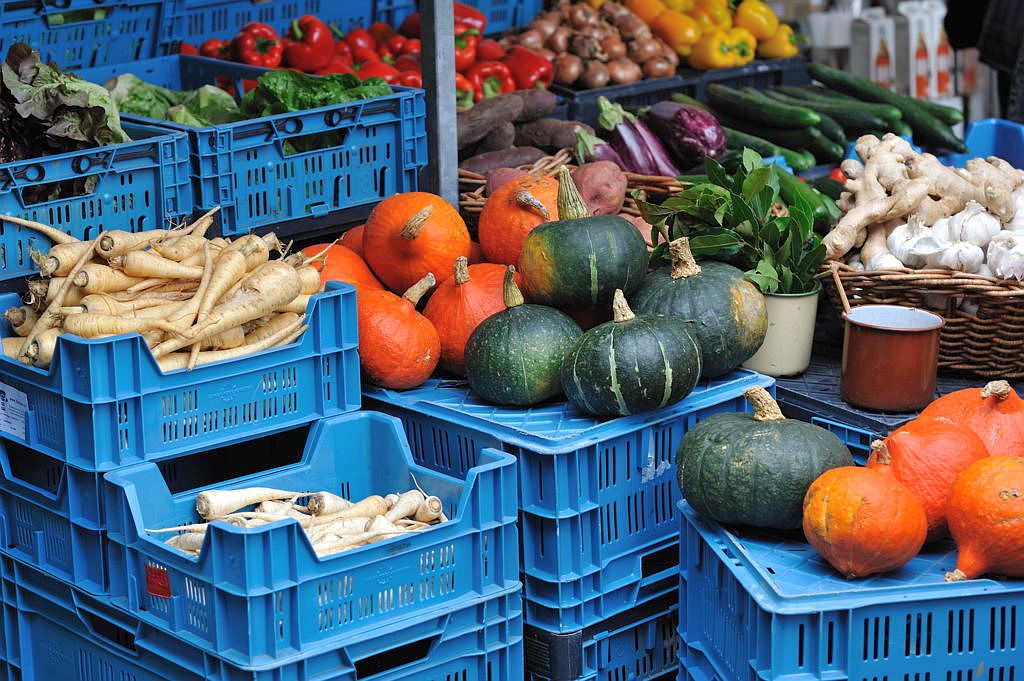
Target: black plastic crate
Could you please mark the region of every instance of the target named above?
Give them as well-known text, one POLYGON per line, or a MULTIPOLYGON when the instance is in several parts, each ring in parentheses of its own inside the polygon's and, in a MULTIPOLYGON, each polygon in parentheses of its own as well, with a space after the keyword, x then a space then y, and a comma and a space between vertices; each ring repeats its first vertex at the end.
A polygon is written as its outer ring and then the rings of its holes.
POLYGON ((758 60, 744 66, 727 69, 718 69, 700 72, 688 70, 680 72, 685 80, 696 79, 698 89, 691 95, 703 100, 707 85, 715 83, 735 88, 752 87, 761 90, 780 85, 801 85, 811 82, 806 70, 806 60, 801 56, 788 59, 758 60))
POLYGON ((667 99, 675 92, 687 92, 686 88, 687 82, 678 75, 668 77, 638 81, 634 83, 617 85, 587 90, 577 90, 561 85, 552 85, 550 89, 566 102, 567 118, 585 123, 596 128, 599 111, 598 99, 604 97, 627 108, 651 105, 667 99))

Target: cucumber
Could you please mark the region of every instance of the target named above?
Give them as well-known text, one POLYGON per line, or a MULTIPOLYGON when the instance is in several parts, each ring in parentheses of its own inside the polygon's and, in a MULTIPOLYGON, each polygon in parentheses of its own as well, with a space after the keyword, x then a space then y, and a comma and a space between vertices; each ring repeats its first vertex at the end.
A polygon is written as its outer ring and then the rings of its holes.
MULTIPOLYGON (((846 144, 848 138, 846 133, 840 123, 833 117, 819 108, 812 102, 808 102, 806 105, 817 113, 821 119, 820 123, 814 126, 827 138, 839 144, 846 144)), ((783 103, 792 104, 800 104, 799 100, 792 98, 786 98, 775 92, 771 91, 765 91, 764 95, 770 98, 783 103)))
POLYGON ((673 93, 671 96, 671 100, 675 102, 688 105, 707 110, 707 104, 681 93, 673 93))
POLYGON ((814 109, 812 102, 822 102, 827 106, 833 107, 840 105, 848 109, 852 107, 887 121, 897 121, 902 119, 902 113, 899 108, 891 105, 859 101, 835 91, 822 88, 807 89, 803 87, 777 86, 774 90, 788 96, 805 102, 814 109))
POLYGON ((809 75, 827 86, 866 100, 894 105, 901 110, 903 120, 909 124, 918 143, 949 149, 961 153, 966 153, 967 149, 963 142, 955 135, 950 127, 919 105, 919 101, 901 94, 894 93, 869 81, 820 64, 810 63, 807 67, 809 75))
POLYGON ((715 109, 729 112, 739 117, 762 121, 766 125, 799 129, 818 124, 821 120, 817 113, 806 107, 795 107, 776 102, 762 95, 755 97, 743 92, 718 84, 709 84, 706 89, 708 101, 715 109))
MULTIPOLYGON (((844 102, 828 102, 823 99, 806 100, 805 105, 813 109, 819 113, 831 116, 841 125, 847 136, 844 140, 849 139, 852 132, 866 128, 888 128, 888 121, 874 114, 865 111, 852 104, 844 102)), ((780 92, 768 92, 766 95, 782 102, 792 104, 805 101, 780 92)))
POLYGON ((721 124, 761 138, 790 149, 805 149, 815 157, 817 163, 828 161, 841 161, 845 154, 845 147, 828 139, 813 127, 793 129, 771 127, 760 123, 738 118, 715 108, 714 112, 721 124))
POLYGON ((787 164, 795 170, 806 170, 814 167, 815 163, 813 156, 776 145, 768 140, 728 127, 723 127, 729 146, 739 149, 749 147, 764 157, 773 156, 780 156, 784 158, 787 164))
POLYGON ((943 105, 927 100, 920 100, 916 100, 919 105, 937 119, 946 124, 952 126, 964 121, 964 117, 961 111, 954 108, 943 105))
POLYGON ((814 182, 815 188, 823 195, 833 200, 837 200, 840 196, 843 190, 844 184, 835 180, 830 177, 824 177, 814 182))
POLYGON ((780 196, 787 205, 792 205, 802 200, 811 212, 815 225, 824 224, 831 218, 823 200, 829 200, 823 197, 810 186, 791 173, 776 166, 772 169, 779 182, 780 196))
POLYGON ((890 122, 889 126, 889 130, 898 135, 906 137, 909 137, 913 135, 913 130, 910 125, 903 121, 897 121, 895 122, 890 122))

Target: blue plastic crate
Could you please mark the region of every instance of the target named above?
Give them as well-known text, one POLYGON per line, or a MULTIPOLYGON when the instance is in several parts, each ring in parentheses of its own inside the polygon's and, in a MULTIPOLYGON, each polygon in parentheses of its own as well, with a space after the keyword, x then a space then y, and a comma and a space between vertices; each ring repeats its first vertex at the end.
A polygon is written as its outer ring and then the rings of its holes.
MULTIPOLYGON (((148 125, 127 124, 123 127, 133 141, 110 146, 0 164, 0 213, 44 223, 81 239, 90 239, 105 229, 121 229, 135 232, 166 226, 167 219, 187 217, 193 209, 188 137, 184 134, 148 125), (37 201, 51 184, 92 177, 96 184, 86 192, 53 200, 37 201)), ((53 243, 35 231, 3 222, 0 226, 0 280, 24 277, 39 271, 30 255, 32 250, 46 252, 53 243)))
POLYGON ((259 668, 244 668, 205 653, 196 647, 156 629, 94 597, 8 559, 5 563, 5 617, 16 621, 20 635, 17 654, 22 681, 62 681, 66 679, 93 681, 348 681, 371 679, 375 681, 519 681, 522 677, 522 617, 518 585, 486 598, 474 599, 449 608, 417 613, 400 623, 292 661, 274 660, 259 668))
POLYGON ((679 604, 677 579, 664 592, 636 605, 630 610, 602 621, 578 632, 560 634, 529 626, 524 627, 525 668, 527 681, 657 681, 661 679, 675 679, 677 667, 679 604))
POLYGON ((700 420, 714 413, 745 410, 744 390, 755 385, 771 387, 774 380, 743 370, 723 379, 702 383, 682 402, 659 411, 622 418, 600 419, 582 414, 563 401, 523 409, 493 406, 472 395, 464 382, 432 381, 417 389, 402 392, 366 387, 363 400, 371 408, 398 416, 404 423, 416 461, 435 470, 461 476, 473 465, 483 447, 491 447, 515 454, 519 460, 520 527, 522 536, 522 564, 527 623, 555 632, 575 632, 629 608, 677 574, 678 522, 674 514, 678 492, 674 464, 675 451, 685 432, 700 420))
MULTIPOLYGON (((219 221, 221 235, 230 236, 263 228, 291 235, 344 222, 346 211, 374 204, 390 195, 417 190, 419 172, 427 163, 424 91, 395 86, 393 95, 203 128, 132 116, 126 118, 189 134, 198 212, 220 206, 219 221), (302 153, 288 154, 287 142, 326 132, 338 134, 338 144, 302 153)), ((168 56, 117 67, 103 67, 80 72, 81 77, 101 83, 116 75, 130 72, 153 84, 178 90, 218 83, 218 77, 226 77, 242 92, 242 79, 254 79, 267 70, 235 63, 192 56, 168 56)))
POLYGON ((106 474, 105 492, 110 554, 111 595, 116 605, 205 651, 241 666, 256 667, 329 649, 374 630, 381 631, 430 609, 448 607, 510 588, 519 578, 514 457, 495 451, 482 451, 477 465, 460 477, 452 477, 414 464, 398 420, 381 414, 360 412, 322 420, 313 425, 300 462, 264 472, 186 489, 188 481, 170 483, 155 464, 144 464, 106 474), (150 535, 144 530, 196 522, 195 495, 204 488, 228 489, 255 486, 300 490, 329 490, 351 499, 412 488, 414 479, 423 489, 441 498, 450 521, 424 532, 409 534, 322 558, 317 557, 303 530, 293 518, 257 528, 240 528, 218 521, 211 526, 198 559, 165 545, 168 534, 150 535))
MULTIPOLYGON (((348 285, 331 282, 324 293, 314 296, 307 311, 308 330, 293 344, 229 360, 164 374, 140 334, 133 334, 88 340, 69 335, 60 335, 49 369, 31 367, 5 356, 0 358, 0 388, 23 392, 29 401, 23 434, 6 431, 2 436, 87 471, 105 471, 130 463, 167 458, 309 423, 319 418, 360 408, 355 289, 348 285)), ((0 309, 21 304, 16 294, 0 294, 0 309)), ((0 334, 13 335, 6 320, 0 320, 0 334)))
POLYGON ((985 119, 970 123, 967 128, 964 141, 969 151, 965 154, 949 154, 940 158, 945 164, 963 168, 968 160, 978 157, 997 156, 1007 161, 1016 167, 1024 167, 1024 125, 1001 119, 985 119))
POLYGON ((25 2, 21 0, 4 0, 0 5, 0 50, 5 56, 10 46, 18 42, 26 42, 39 51, 44 62, 54 61, 64 71, 101 65, 123 63, 152 57, 157 54, 158 34, 163 4, 162 0, 73 0, 25 2))
POLYGON ((788 681, 798 679, 942 681, 972 681, 979 678, 1007 681, 1020 675, 1024 657, 1024 580, 1004 581, 982 579, 946 584, 944 574, 955 567, 956 553, 950 541, 928 547, 901 570, 852 581, 837 574, 800 536, 778 533, 730 531, 699 515, 681 501, 681 559, 685 574, 679 585, 686 604, 680 623, 682 678, 707 681, 788 681))

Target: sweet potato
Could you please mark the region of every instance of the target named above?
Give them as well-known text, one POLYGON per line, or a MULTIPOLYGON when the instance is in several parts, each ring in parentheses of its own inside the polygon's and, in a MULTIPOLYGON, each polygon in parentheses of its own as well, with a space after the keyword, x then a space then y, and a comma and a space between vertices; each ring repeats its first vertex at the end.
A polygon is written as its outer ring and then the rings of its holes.
POLYGON ((572 177, 589 210, 592 215, 616 215, 621 209, 626 196, 627 184, 627 178, 618 165, 611 161, 597 161, 584 164, 573 171, 572 177))
POLYGON ((458 149, 462 149, 483 139, 495 129, 505 123, 512 121, 522 113, 523 107, 523 101, 510 93, 479 101, 471 110, 457 114, 458 149))
POLYGON ((516 146, 533 146, 554 151, 564 148, 572 148, 576 142, 575 130, 579 126, 592 135, 594 130, 589 126, 577 121, 564 121, 552 119, 542 119, 517 125, 515 141, 516 146))
POLYGON ((495 127, 483 140, 482 139, 476 149, 476 154, 502 150, 512 147, 515 137, 515 125, 511 122, 507 122, 495 127))
POLYGON ((547 116, 554 111, 557 106, 557 96, 550 91, 538 89, 517 91, 513 94, 523 102, 523 111, 514 119, 514 123, 522 123, 536 120, 547 116))
POLYGON ((641 217, 622 213, 620 216, 633 224, 644 238, 650 250, 653 246, 651 236, 652 225, 641 217))
POLYGON ((495 191, 509 182, 529 174, 525 171, 514 168, 497 168, 486 173, 486 178, 485 195, 489 196, 495 191))
POLYGON ((460 163, 460 167, 465 170, 482 175, 497 168, 508 167, 515 167, 534 163, 546 155, 544 151, 535 147, 513 147, 508 149, 483 153, 464 160, 460 163))

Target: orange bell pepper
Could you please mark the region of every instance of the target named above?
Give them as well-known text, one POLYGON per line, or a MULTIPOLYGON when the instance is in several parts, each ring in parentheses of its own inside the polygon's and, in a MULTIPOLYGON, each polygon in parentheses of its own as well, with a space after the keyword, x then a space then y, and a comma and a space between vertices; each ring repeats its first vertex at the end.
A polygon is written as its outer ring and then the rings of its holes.
POLYGON ((700 10, 706 13, 714 27, 723 30, 731 28, 733 24, 733 17, 726 0, 696 0, 695 7, 695 11, 700 10))
POLYGON ((667 9, 661 0, 626 0, 625 7, 631 11, 650 26, 661 13, 667 9))
POLYGON ((652 30, 656 36, 664 41, 680 56, 685 56, 689 54, 692 48, 699 40, 701 36, 701 30, 696 20, 689 16, 673 10, 666 10, 659 15, 651 25, 652 30))

